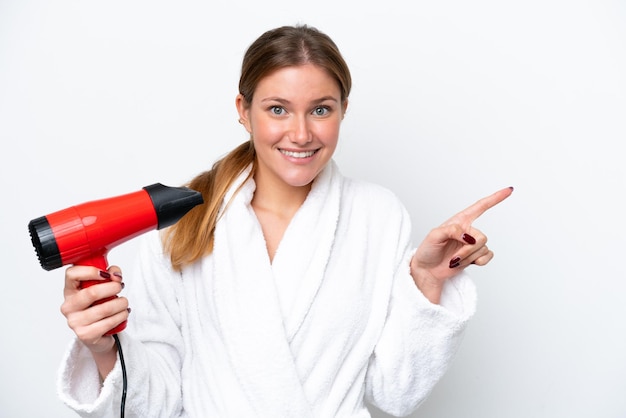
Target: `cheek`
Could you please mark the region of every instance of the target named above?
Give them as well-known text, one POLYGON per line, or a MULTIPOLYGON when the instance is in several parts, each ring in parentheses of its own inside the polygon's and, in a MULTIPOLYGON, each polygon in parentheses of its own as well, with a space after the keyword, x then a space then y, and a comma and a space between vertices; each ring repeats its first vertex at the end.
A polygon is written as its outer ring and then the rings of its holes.
POLYGON ((317 134, 321 141, 325 143, 325 145, 329 147, 333 147, 337 144, 339 135, 339 124, 329 124, 321 128, 317 134))
POLYGON ((255 139, 266 143, 270 143, 279 140, 283 136, 283 131, 280 124, 272 123, 268 123, 267 121, 257 120, 253 125, 253 129, 252 133, 255 139))

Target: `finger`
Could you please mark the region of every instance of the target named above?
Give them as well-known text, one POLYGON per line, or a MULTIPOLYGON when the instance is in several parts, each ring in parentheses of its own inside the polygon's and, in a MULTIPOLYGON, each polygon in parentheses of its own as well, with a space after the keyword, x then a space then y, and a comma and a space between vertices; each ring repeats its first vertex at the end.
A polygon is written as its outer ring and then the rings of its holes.
POLYGON ((485 254, 489 251, 486 245, 488 238, 486 235, 476 228, 470 228, 469 232, 462 233, 461 237, 458 241, 463 242, 463 246, 461 246, 450 261, 450 266, 459 265, 462 263, 469 264, 478 257, 485 254))
POLYGON ((440 226, 431 230, 425 239, 425 242, 432 245, 442 244, 446 244, 451 240, 458 241, 463 244, 467 243, 463 239, 465 231, 458 223, 453 223, 440 226))
POLYGON ((66 294, 62 307, 62 313, 67 316, 67 314, 78 311, 82 311, 100 301, 116 298, 123 288, 123 283, 112 281, 105 281, 101 283, 82 289, 76 291, 71 294, 66 294))
POLYGON ((445 223, 456 221, 458 218, 462 218, 463 222, 470 224, 488 210, 501 202, 510 196, 514 190, 513 187, 507 187, 477 201, 473 204, 462 211, 458 213, 445 223))
POLYGON ((91 345, 99 343, 100 341, 107 332, 128 319, 129 312, 126 310, 107 317, 102 319, 102 320, 89 324, 72 328, 79 339, 86 344, 91 345))
POLYGON ((428 244, 433 245, 449 244, 453 241, 458 242, 459 247, 468 247, 462 250, 466 255, 485 245, 487 242, 487 236, 477 229, 469 227, 469 231, 457 223, 453 223, 433 229, 428 235, 425 240, 428 244))
POLYGON ((471 264, 473 264, 479 266, 483 266, 487 264, 493 259, 494 255, 493 251, 488 251, 486 254, 479 257, 474 260, 471 264))
POLYGON ((108 272, 112 275, 111 280, 115 281, 122 282, 123 278, 122 271, 118 266, 110 266, 108 270, 108 272))
POLYGON ((85 266, 75 265, 77 266, 72 266, 66 269, 65 276, 65 285, 64 292, 69 292, 71 293, 80 290, 83 282, 96 281, 100 281, 104 282, 111 279, 111 273, 97 269, 99 268, 89 266, 85 266))
MULTIPOLYGON (((450 260, 450 265, 448 266, 452 269, 459 268, 464 268, 471 264, 473 264, 481 266, 487 264, 493 257, 493 252, 486 246, 481 246, 481 247, 474 249, 469 253, 465 254, 461 253, 450 260)), ((464 250, 468 249, 464 247, 464 250)))
POLYGON ((108 301, 104 303, 91 306, 84 310, 73 312, 67 315, 67 321, 70 328, 75 329, 93 324, 107 318, 118 314, 124 312, 128 313, 128 301, 126 298, 120 297, 108 301))

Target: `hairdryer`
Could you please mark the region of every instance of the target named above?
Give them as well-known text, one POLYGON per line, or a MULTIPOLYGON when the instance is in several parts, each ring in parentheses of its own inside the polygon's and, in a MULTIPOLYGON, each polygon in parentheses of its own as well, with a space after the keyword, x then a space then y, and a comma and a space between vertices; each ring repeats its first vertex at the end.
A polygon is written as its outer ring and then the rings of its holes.
MULTIPOLYGON (((170 187, 157 183, 135 192, 111 198, 88 202, 62 210, 31 220, 28 226, 32 243, 35 248, 41 266, 48 271, 69 264, 91 266, 104 270, 108 269, 107 253, 116 246, 153 229, 160 229, 173 225, 195 206, 203 203, 202 193, 183 187, 170 187)), ((125 321, 105 334, 112 335, 121 331, 127 326, 125 321)), ((81 282, 81 289, 103 282, 99 280, 81 282)), ((95 302, 102 303, 118 296, 114 296, 95 302)))

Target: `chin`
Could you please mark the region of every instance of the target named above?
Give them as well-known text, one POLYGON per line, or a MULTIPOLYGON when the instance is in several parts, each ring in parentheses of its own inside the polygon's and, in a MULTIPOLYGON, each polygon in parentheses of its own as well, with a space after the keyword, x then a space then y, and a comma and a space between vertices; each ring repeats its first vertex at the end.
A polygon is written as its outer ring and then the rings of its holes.
POLYGON ((290 186, 296 188, 300 188, 307 187, 311 185, 315 179, 315 176, 314 178, 300 179, 286 179, 285 182, 290 186))
POLYGON ((292 187, 306 187, 311 185, 311 184, 319 174, 322 171, 320 170, 314 173, 299 173, 295 175, 283 177, 283 181, 292 187))

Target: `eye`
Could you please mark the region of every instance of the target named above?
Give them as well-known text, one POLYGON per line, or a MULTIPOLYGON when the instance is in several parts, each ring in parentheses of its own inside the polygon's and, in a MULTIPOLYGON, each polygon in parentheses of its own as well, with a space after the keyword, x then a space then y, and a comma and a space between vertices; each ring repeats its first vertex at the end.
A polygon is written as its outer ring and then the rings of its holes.
POLYGON ((327 115, 330 111, 330 109, 326 106, 318 106, 313 110, 313 114, 316 116, 323 116, 327 115))
POLYGON ((279 116, 284 114, 285 113, 285 109, 283 107, 279 106, 271 106, 270 108, 270 112, 274 115, 275 115, 279 116))

